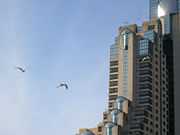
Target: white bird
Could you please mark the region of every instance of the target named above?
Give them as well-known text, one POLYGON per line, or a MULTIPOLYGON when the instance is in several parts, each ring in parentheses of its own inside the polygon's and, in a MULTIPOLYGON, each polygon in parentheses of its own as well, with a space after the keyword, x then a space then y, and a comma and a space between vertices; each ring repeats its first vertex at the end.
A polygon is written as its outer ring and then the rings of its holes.
POLYGON ((67 88, 65 89, 68 89, 68 85, 64 83, 60 83, 62 84, 58 84, 56 88, 64 86, 67 88))
POLYGON ((19 69, 22 73, 26 71, 26 70, 20 67, 15 67, 13 68, 19 69))
POLYGON ((143 58, 142 61, 143 62, 146 60, 150 60, 150 58, 151 57, 147 56, 143 58))

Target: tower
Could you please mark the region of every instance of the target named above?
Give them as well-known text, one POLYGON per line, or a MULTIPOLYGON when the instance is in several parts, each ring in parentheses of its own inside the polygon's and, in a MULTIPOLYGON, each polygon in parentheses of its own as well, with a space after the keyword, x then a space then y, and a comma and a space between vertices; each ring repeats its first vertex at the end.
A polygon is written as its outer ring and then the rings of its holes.
POLYGON ((80 129, 80 135, 176 135, 180 134, 180 110, 178 109, 178 105, 180 93, 179 91, 180 87, 179 79, 180 73, 179 55, 180 49, 180 25, 179 2, 178 0, 150 0, 150 20, 142 23, 142 27, 135 24, 119 27, 118 35, 115 39, 115 44, 110 46, 109 94, 108 109, 103 114, 103 121, 96 128, 90 129, 80 129))

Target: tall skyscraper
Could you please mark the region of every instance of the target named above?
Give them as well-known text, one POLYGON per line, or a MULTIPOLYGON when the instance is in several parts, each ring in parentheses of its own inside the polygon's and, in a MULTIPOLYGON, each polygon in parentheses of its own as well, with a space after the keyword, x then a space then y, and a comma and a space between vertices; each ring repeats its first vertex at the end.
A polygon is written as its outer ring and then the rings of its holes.
POLYGON ((149 18, 151 19, 159 17, 164 14, 168 15, 169 14, 176 13, 180 12, 180 0, 150 0, 149 14, 149 18))
POLYGON ((180 87, 176 84, 174 83, 176 78, 179 78, 177 77, 178 73, 178 70, 174 70, 174 69, 178 69, 180 68, 178 64, 174 62, 177 58, 178 60, 178 53, 175 53, 176 51, 175 47, 176 48, 178 47, 180 43, 178 39, 179 35, 179 18, 178 13, 180 13, 180 0, 150 0, 149 18, 152 19, 152 18, 156 18, 162 16, 164 16, 164 36, 165 34, 164 43, 164 47, 166 51, 167 58, 168 80, 169 78, 168 86, 168 90, 169 114, 169 129, 170 135, 174 135, 174 130, 176 130, 176 132, 180 132, 180 130, 178 131, 179 127, 180 129, 180 124, 178 121, 180 120, 178 115, 180 113, 177 108, 178 108, 178 103, 174 95, 179 96, 178 90, 180 87), (167 35, 169 36, 167 40, 167 35))
POLYGON ((178 12, 178 8, 179 0, 150 0, 150 21, 143 22, 142 26, 138 26, 135 24, 120 27, 118 36, 115 39, 115 44, 110 46, 110 62, 109 85, 109 94, 108 109, 103 114, 103 121, 96 128, 90 129, 80 129, 79 135, 180 135, 180 110, 178 105, 180 93, 180 85, 179 81, 180 71, 180 65, 179 61, 180 53, 180 15, 178 12))

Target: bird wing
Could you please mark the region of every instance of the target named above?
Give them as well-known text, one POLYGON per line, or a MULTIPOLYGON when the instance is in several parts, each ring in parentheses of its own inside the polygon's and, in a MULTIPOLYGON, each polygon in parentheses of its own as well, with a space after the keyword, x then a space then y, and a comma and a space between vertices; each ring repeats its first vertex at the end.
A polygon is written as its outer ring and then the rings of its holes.
POLYGON ((21 72, 25 72, 25 70, 20 67, 15 67, 15 68, 20 70, 21 72))
POLYGON ((60 85, 59 83, 56 87, 57 88, 62 86, 60 85))
POLYGON ((65 86, 67 90, 68 88, 67 84, 62 83, 58 85, 57 86, 56 88, 64 86, 65 86))
POLYGON ((67 84, 63 85, 67 88, 65 89, 68 89, 68 85, 67 84))
POLYGON ((22 68, 18 67, 13 67, 20 70, 22 68))

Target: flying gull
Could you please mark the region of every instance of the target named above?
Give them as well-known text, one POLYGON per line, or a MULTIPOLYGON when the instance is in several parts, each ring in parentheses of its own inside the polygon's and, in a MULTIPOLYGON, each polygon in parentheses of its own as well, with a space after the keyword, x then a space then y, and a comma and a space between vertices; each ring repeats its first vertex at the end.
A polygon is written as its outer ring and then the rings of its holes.
POLYGON ((60 83, 62 84, 58 84, 56 88, 64 86, 67 88, 65 89, 68 89, 68 85, 64 83, 60 83))
POLYGON ((22 73, 26 71, 26 70, 20 67, 16 67, 14 68, 19 69, 22 73))

